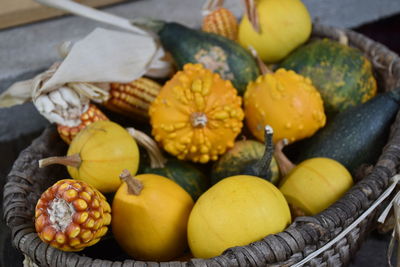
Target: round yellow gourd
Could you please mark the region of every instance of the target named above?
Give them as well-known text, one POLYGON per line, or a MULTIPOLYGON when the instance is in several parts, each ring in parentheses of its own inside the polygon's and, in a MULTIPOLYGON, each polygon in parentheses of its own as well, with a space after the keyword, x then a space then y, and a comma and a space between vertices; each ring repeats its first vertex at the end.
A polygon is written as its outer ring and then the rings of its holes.
POLYGON ((291 217, 288 205, 285 199, 278 189, 271 183, 258 177, 245 175, 239 175, 223 179, 213 186, 200 197, 195 204, 190 215, 188 225, 188 240, 191 251, 194 256, 200 258, 209 258, 220 254, 229 247, 245 245, 261 239, 267 235, 276 233, 285 229, 291 221, 291 217))
POLYGON ((263 61, 272 63, 281 60, 297 47, 308 39, 311 33, 312 24, 310 15, 307 9, 300 0, 260 0, 256 2, 256 8, 258 16, 260 29, 260 34, 254 29, 247 16, 244 16, 239 25, 238 36, 238 40, 241 45, 246 48, 250 45, 255 49, 263 61))
POLYGON ((314 215, 322 211, 327 208, 341 197, 346 191, 350 189, 353 184, 351 175, 343 165, 336 161, 328 158, 313 158, 304 161, 291 170, 289 174, 283 179, 279 188, 292 208, 298 209, 307 215, 314 215))
POLYGON ((127 169, 134 174, 137 172, 139 161, 139 151, 136 142, 125 129, 116 123, 109 121, 98 121, 88 126, 77 135, 71 143, 67 155, 79 155, 82 161, 78 168, 70 166, 67 167, 69 174, 75 179, 82 180, 90 184, 99 190, 104 193, 115 192, 121 184, 119 176, 123 169, 127 169))
POLYGON ((189 194, 177 184, 168 178, 153 174, 143 174, 133 177, 127 177, 125 181, 118 190, 114 198, 112 205, 113 216, 112 219, 112 228, 113 234, 119 245, 131 256, 136 260, 161 261, 167 261, 183 255, 187 246, 187 224, 189 215, 193 205, 193 201, 189 194))
POLYGON ((244 97, 245 117, 246 124, 254 136, 260 141, 264 141, 264 129, 265 125, 270 125, 274 130, 274 134, 273 138, 274 142, 286 138, 292 142, 311 136, 320 128, 324 126, 326 121, 322 98, 309 79, 297 74, 291 70, 279 69, 274 73, 268 73, 258 78, 255 82, 250 82, 248 86, 244 97))
POLYGON ((189 64, 184 65, 183 70, 178 72, 164 86, 151 106, 149 111, 152 128, 152 133, 156 140, 161 143, 166 151, 182 160, 188 160, 205 163, 211 160, 215 160, 229 148, 233 146, 236 136, 240 133, 243 123, 244 114, 241 107, 242 99, 229 81, 224 80, 217 74, 213 73, 199 64, 189 64))
POLYGON ((139 163, 139 151, 136 142, 125 129, 116 123, 109 121, 98 121, 89 125, 80 132, 72 141, 65 157, 52 157, 40 160, 38 166, 43 167, 52 164, 61 164, 67 166, 67 169, 72 178, 86 182, 93 186, 103 193, 115 192, 121 184, 119 176, 122 170, 126 169, 134 174, 137 172, 139 163))

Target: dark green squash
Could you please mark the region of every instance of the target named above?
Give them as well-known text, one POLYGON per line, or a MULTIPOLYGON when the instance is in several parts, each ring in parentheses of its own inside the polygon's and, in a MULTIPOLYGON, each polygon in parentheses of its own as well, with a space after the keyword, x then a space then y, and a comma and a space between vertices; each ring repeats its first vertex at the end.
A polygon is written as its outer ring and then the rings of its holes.
POLYGON ((320 91, 324 104, 325 112, 329 115, 335 114, 348 108, 365 102, 376 95, 377 88, 376 81, 373 75, 371 63, 359 50, 332 40, 326 39, 318 39, 298 48, 281 62, 279 67, 292 70, 301 75, 310 78, 313 84, 320 91))
POLYGON ((279 180, 279 172, 277 163, 272 155, 273 151, 272 146, 272 132, 266 135, 266 143, 265 145, 260 142, 252 140, 244 140, 235 142, 234 147, 227 151, 213 166, 211 174, 211 183, 214 184, 218 182, 222 179, 228 177, 241 174, 245 174, 257 176, 265 179, 275 184, 277 184, 279 180))
POLYGON ((174 181, 178 184, 190 194, 193 200, 197 200, 199 196, 209 188, 210 184, 209 180, 200 170, 190 163, 171 158, 166 159, 162 154, 155 141, 150 137, 142 132, 135 130, 132 128, 127 128, 130 133, 138 143, 140 148, 140 164, 138 174, 148 173, 157 174, 168 178, 174 181))
POLYGON ((400 87, 392 91, 380 94, 365 103, 349 109, 335 116, 325 127, 320 130, 312 137, 289 146, 286 154, 296 162, 298 163, 306 159, 317 157, 327 157, 336 160, 342 164, 354 175, 358 167, 364 164, 374 164, 382 152, 383 146, 386 144, 391 124, 392 124, 400 106, 400 87))
POLYGON ((232 81, 233 86, 237 89, 240 95, 243 95, 247 85, 251 81, 256 79, 259 75, 259 70, 255 61, 251 54, 237 43, 222 36, 215 34, 192 29, 177 23, 170 23, 158 21, 145 21, 138 25, 149 28, 158 34, 162 45, 173 57, 180 70, 186 63, 200 63, 212 71, 220 74, 223 79, 232 81))

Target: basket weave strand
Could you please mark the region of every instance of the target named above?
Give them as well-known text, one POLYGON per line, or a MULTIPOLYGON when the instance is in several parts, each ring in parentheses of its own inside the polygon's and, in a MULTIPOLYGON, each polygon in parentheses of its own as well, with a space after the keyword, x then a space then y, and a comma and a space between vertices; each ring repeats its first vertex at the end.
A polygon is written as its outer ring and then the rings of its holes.
MULTIPOLYGON (((128 260, 115 262, 90 258, 74 253, 63 252, 47 245, 40 240, 34 230, 33 220, 35 204, 43 191, 55 182, 56 178, 66 177, 65 168, 58 166, 52 166, 42 169, 38 168, 37 163, 39 159, 51 156, 66 154, 66 146, 60 139, 54 127, 49 128, 26 149, 20 154, 11 171, 4 189, 4 218, 7 224, 11 228, 13 244, 21 251, 41 266, 61 267, 82 266, 122 267, 155 266, 289 266, 303 259, 333 238, 354 221, 387 188, 390 179, 396 172, 400 165, 400 115, 398 114, 392 127, 389 139, 378 161, 370 173, 359 182, 339 200, 326 210, 313 217, 299 217, 283 232, 265 237, 260 241, 244 246, 229 249, 219 256, 211 259, 192 259, 187 262, 172 261, 163 263, 128 260)), ((340 30, 322 25, 314 24, 312 37, 338 39, 343 31, 348 38, 349 44, 363 51, 373 64, 381 91, 387 91, 400 86, 400 58, 384 46, 371 40, 360 34, 347 30, 340 30)), ((347 265, 368 234, 376 225, 376 220, 379 210, 378 208, 342 239, 330 248, 308 262, 306 266, 340 266, 347 265)))

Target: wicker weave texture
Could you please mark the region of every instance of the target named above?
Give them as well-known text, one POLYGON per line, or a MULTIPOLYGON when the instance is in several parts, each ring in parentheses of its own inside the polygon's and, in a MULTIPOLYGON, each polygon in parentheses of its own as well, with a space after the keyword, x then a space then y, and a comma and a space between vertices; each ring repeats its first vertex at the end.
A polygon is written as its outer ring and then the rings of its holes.
MULTIPOLYGON (((313 217, 298 217, 291 226, 283 232, 268 236, 262 240, 242 247, 237 247, 229 249, 220 256, 210 259, 192 259, 187 262, 168 262, 162 263, 127 260, 120 262, 115 262, 100 260, 61 251, 49 246, 41 241, 35 232, 33 219, 35 204, 44 190, 55 182, 56 177, 66 177, 65 168, 57 166, 53 166, 42 169, 38 169, 38 160, 50 156, 66 154, 66 147, 58 136, 54 127, 49 128, 26 149, 20 154, 11 171, 4 189, 4 219, 12 231, 12 239, 15 246, 41 266, 63 267, 84 266, 120 267, 149 266, 288 266, 299 261, 322 246, 355 220, 387 187, 390 179, 396 172, 400 165, 400 115, 398 115, 395 122, 392 126, 390 138, 373 170, 350 190, 346 195, 325 211, 313 217)), ((400 86, 400 58, 384 46, 369 39, 360 34, 347 30, 342 31, 335 28, 322 25, 313 25, 313 37, 325 37, 338 40, 344 32, 348 38, 350 45, 359 48, 373 63, 381 89, 386 91, 400 86)), ((377 211, 368 217, 345 237, 329 249, 307 263, 308 266, 346 266, 371 229, 375 226, 377 211)))

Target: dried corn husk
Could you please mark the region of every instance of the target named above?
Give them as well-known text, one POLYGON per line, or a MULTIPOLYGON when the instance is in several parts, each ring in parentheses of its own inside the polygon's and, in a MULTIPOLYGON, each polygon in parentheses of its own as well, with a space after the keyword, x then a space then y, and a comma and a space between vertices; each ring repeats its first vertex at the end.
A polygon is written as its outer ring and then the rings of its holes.
POLYGON ((80 115, 87 110, 90 101, 103 102, 109 98, 109 83, 114 82, 126 83, 139 78, 146 74, 158 77, 166 77, 172 70, 172 64, 166 60, 164 51, 151 35, 142 35, 98 28, 83 39, 75 43, 70 50, 65 45, 62 52, 65 58, 60 64, 53 65, 50 69, 30 80, 14 84, 0 96, 0 107, 7 107, 32 101, 40 113, 51 122, 71 127, 81 124, 80 115))

